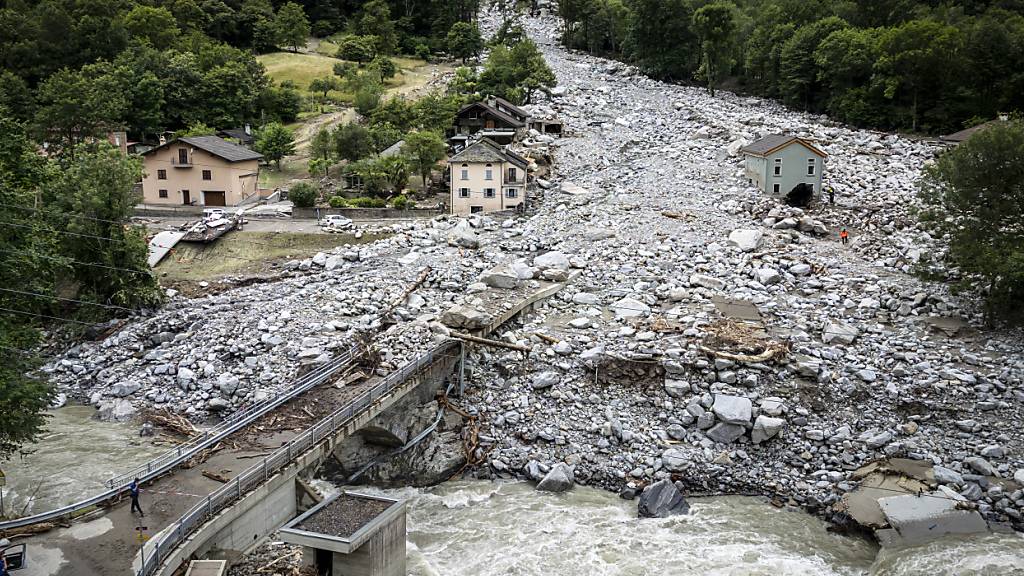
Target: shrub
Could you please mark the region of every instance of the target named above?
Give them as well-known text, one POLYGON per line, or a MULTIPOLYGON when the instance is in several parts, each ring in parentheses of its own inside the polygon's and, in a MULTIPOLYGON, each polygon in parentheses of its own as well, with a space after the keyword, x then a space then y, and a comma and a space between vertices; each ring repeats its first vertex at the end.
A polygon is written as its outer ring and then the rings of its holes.
POLYGON ((329 200, 329 206, 333 208, 340 208, 347 207, 350 205, 345 198, 341 196, 332 196, 329 200))
POLYGON ((430 47, 425 44, 418 44, 415 48, 414 53, 417 58, 429 62, 432 55, 430 47))
POLYGON ((353 206, 359 208, 381 208, 386 206, 386 203, 383 199, 366 197, 356 197, 348 202, 353 206))
POLYGON ((395 209, 401 210, 405 210, 409 202, 407 197, 405 194, 401 194, 392 200, 392 204, 395 209))
POLYGON ((314 206, 319 196, 319 192, 315 186, 308 182, 299 182, 291 187, 289 191, 289 198, 295 207, 306 208, 314 206))

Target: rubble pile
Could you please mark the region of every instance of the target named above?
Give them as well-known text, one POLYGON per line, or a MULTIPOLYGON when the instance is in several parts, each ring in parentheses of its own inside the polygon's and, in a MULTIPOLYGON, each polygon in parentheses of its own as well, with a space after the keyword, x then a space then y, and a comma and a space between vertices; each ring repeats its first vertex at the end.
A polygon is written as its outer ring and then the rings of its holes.
POLYGON ((935 249, 910 212, 917 200, 914 182, 935 151, 929 144, 890 135, 854 130, 770 102, 660 83, 624 65, 558 48, 553 21, 534 19, 525 22, 561 83, 548 103, 575 136, 552 143, 558 181, 542 183, 542 203, 516 236, 494 238, 491 245, 530 265, 529 255, 553 251, 584 269, 564 290, 502 337, 533 349, 527 362, 487 349, 472 354, 470 363, 477 386, 470 405, 492 428, 484 434, 491 467, 477 471, 480 476, 534 478, 563 462, 573 467, 574 480, 635 495, 646 485, 671 477, 698 491, 773 493, 823 512, 854 487, 850 472, 879 457, 901 457, 926 461, 952 471, 939 481, 962 495, 989 520, 1010 521, 1020 528, 1024 504, 1023 435, 1018 426, 1024 406, 1024 347, 1019 333, 978 332, 976 312, 941 285, 924 283, 908 273, 921 254, 935 249), (775 131, 807 136, 829 153, 827 184, 836 189, 836 206, 817 202, 808 209, 790 208, 748 186, 736 153, 742 143, 775 131), (709 330, 722 316, 751 323, 785 350, 761 361, 751 349, 740 360, 708 352, 709 330), (840 246, 836 234, 842 226, 851 230, 851 246, 840 246))

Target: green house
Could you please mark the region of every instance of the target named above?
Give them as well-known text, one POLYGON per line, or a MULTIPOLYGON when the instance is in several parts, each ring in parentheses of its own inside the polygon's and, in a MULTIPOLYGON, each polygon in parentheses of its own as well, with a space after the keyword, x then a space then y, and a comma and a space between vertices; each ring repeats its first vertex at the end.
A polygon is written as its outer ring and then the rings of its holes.
POLYGON ((811 186, 814 196, 822 192, 822 176, 827 154, 809 142, 799 137, 778 134, 774 134, 762 138, 739 150, 743 153, 745 174, 750 184, 754 184, 764 192, 776 196, 785 196, 801 185, 811 186))

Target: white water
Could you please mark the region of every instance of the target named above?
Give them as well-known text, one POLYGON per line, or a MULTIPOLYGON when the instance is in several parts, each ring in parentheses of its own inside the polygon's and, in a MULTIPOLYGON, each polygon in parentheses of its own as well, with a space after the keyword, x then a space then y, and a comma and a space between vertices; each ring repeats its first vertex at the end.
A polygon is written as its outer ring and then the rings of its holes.
POLYGON ((635 501, 625 501, 608 492, 581 487, 560 495, 536 492, 530 484, 459 481, 428 489, 379 490, 360 487, 353 489, 408 499, 408 573, 413 576, 548 576, 640 576, 653 575, 720 576, 779 576, 802 575, 827 576, 1008 576, 1024 574, 1024 539, 1017 535, 993 535, 972 539, 943 540, 924 547, 881 551, 865 539, 828 534, 822 521, 799 510, 775 508, 760 499, 739 496, 691 499, 691 515, 664 519, 637 519, 635 501))
POLYGON ((4 509, 8 515, 31 514, 74 503, 105 489, 104 482, 118 473, 125 472, 170 448, 153 446, 150 438, 139 438, 137 424, 102 422, 93 419, 94 409, 88 406, 69 406, 51 412, 44 432, 38 443, 22 447, 30 453, 23 457, 15 455, 11 461, 0 463, 0 467, 6 474, 7 486, 3 488, 4 509))

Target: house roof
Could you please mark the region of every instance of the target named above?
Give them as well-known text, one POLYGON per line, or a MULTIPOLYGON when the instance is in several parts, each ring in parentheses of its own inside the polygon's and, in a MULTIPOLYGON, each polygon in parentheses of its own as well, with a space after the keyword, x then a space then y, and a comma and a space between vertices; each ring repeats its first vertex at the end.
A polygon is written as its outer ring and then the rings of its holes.
POLYGON ((502 111, 483 102, 476 102, 465 105, 458 111, 457 116, 461 116, 466 111, 475 107, 480 107, 486 112, 516 127, 521 127, 525 126, 525 123, 510 115, 502 111))
POLYGON ((232 128, 230 129, 226 129, 219 131, 217 135, 236 139, 243 142, 250 142, 254 140, 253 135, 245 130, 245 128, 232 128))
POLYGON ((966 140, 976 133, 988 128, 1001 121, 1002 120, 991 120, 959 131, 948 135, 941 135, 939 140, 947 142, 960 143, 966 140))
POLYGON ((740 149, 740 151, 744 153, 756 156, 766 156, 795 142, 800 144, 814 153, 825 158, 827 154, 806 140, 792 135, 775 134, 771 134, 760 139, 740 149))
POLYGON ((520 156, 512 152, 505 150, 495 142, 487 138, 481 138, 453 156, 449 159, 449 163, 472 162, 491 162, 495 163, 508 162, 515 164, 525 169, 527 165, 527 161, 520 156))
POLYGON ((260 159, 263 155, 239 145, 235 144, 217 136, 190 136, 175 139, 143 153, 143 155, 148 155, 180 141, 219 157, 229 162, 235 162, 260 159))
POLYGON ((495 96, 494 99, 497 104, 509 110, 514 114, 523 118, 527 118, 531 115, 529 113, 508 101, 500 97, 495 96))

